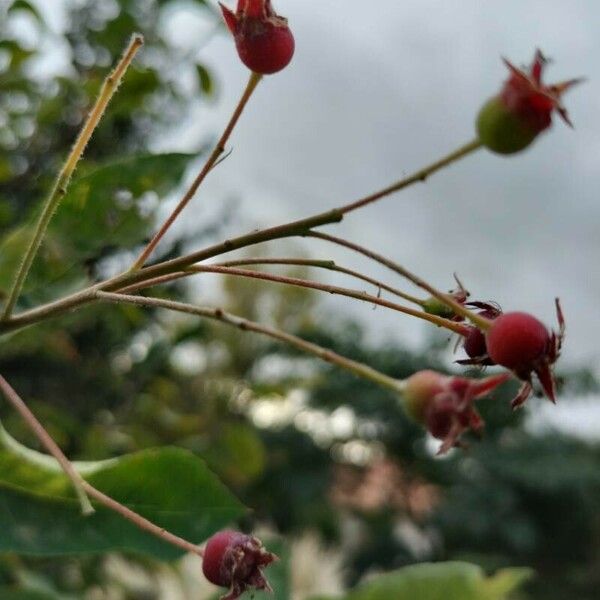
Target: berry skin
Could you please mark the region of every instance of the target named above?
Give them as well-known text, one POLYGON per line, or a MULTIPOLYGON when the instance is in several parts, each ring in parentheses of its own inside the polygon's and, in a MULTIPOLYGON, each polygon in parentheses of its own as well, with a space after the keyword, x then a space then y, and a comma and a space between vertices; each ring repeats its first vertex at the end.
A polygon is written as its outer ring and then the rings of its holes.
POLYGON ((452 448, 462 445, 460 438, 464 432, 470 430, 480 432, 484 425, 483 421, 473 405, 476 400, 482 398, 498 386, 510 378, 510 374, 502 374, 478 380, 461 377, 447 376, 428 369, 414 374, 404 382, 404 405, 408 414, 425 427, 433 437, 442 441, 438 454, 444 454, 452 448))
POLYGON ((405 385, 403 397, 405 409, 409 416, 421 425, 425 425, 426 421, 426 414, 429 406, 434 397, 443 390, 447 377, 432 370, 424 370, 416 373, 405 380, 405 385))
POLYGON ((222 597, 221 600, 236 600, 248 589, 255 589, 272 591, 262 572, 263 568, 276 560, 275 555, 265 550, 261 542, 256 538, 236 531, 224 530, 216 534, 209 539, 204 549, 203 566, 203 572, 207 580, 216 585, 229 588, 228 594, 222 597))
POLYGON ((494 152, 505 155, 516 153, 526 148, 536 139, 538 135, 551 126, 553 112, 557 111, 562 119, 571 126, 567 113, 561 102, 561 95, 581 80, 575 79, 548 86, 542 83, 542 76, 544 67, 547 61, 538 49, 528 73, 516 67, 504 58, 504 62, 510 71, 510 75, 499 94, 488 101, 482 108, 477 118, 476 127, 480 139, 483 145, 494 152))
POLYGON ((550 331, 536 317, 524 312, 505 313, 494 320, 486 336, 487 349, 492 360, 498 364, 512 370, 524 383, 512 404, 515 409, 523 404, 532 392, 532 374, 536 374, 548 398, 555 403, 555 383, 551 368, 559 357, 565 330, 565 322, 558 298, 556 308, 559 325, 559 332, 550 331))
POLYGON ((488 333, 486 341, 490 356, 496 363, 510 369, 516 370, 531 371, 536 362, 545 352, 550 341, 550 334, 544 324, 531 315, 521 312, 511 312, 503 315, 496 319, 488 333))
POLYGON ((285 68, 291 62, 295 48, 295 41, 286 19, 276 14, 271 5, 271 0, 238 0, 238 5, 235 13, 222 4, 220 6, 227 26, 233 35, 239 56, 242 61, 249 69, 258 74, 266 75, 275 73, 285 68))

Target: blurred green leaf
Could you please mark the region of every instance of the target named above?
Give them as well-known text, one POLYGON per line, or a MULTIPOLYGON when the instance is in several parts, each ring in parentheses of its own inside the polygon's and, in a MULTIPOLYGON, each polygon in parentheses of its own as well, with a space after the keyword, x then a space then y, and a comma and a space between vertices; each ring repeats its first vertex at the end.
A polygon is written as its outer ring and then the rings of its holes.
MULTIPOLYGON (((4 433, 3 448, 0 452, 0 524, 3 534, 0 538, 0 551, 34 555, 53 555, 103 552, 117 550, 129 551, 164 559, 176 558, 183 552, 141 530, 108 509, 98 505, 96 514, 89 517, 82 516, 69 482, 48 457, 23 447, 4 433)), ((86 479, 99 490, 177 535, 199 543, 243 513, 244 509, 200 459, 189 452, 174 447, 145 451, 98 463, 75 464, 86 479)))
POLYGON ((404 568, 375 578, 361 585, 347 596, 346 600, 411 600, 417 599, 422 600, 504 600, 531 576, 531 571, 527 569, 506 569, 490 578, 486 578, 481 568, 472 564, 457 562, 425 563, 404 568))
POLYGON ((213 79, 209 71, 202 64, 197 64, 196 69, 198 78, 199 86, 203 93, 210 96, 214 93, 214 84, 213 79))
POLYGON ((108 245, 130 247, 140 242, 148 235, 157 203, 166 194, 173 190, 180 181, 189 163, 197 155, 187 154, 162 154, 133 156, 101 166, 73 181, 51 225, 51 231, 65 236, 78 253, 89 255, 108 245))

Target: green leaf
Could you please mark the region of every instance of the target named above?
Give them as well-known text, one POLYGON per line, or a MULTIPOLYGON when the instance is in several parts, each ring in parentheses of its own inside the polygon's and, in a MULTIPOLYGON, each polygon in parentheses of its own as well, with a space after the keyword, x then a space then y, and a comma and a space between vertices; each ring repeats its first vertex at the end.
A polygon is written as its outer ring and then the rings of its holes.
MULTIPOLYGON (((23 447, 4 433, 1 440, 0 463, 0 551, 31 555, 56 555, 105 552, 117 550, 134 552, 162 559, 176 558, 183 552, 142 530, 100 505, 93 516, 83 517, 78 503, 74 498, 71 485, 51 458, 23 447)), ((195 543, 199 543, 244 513, 244 509, 199 458, 187 451, 175 447, 144 451, 99 463, 74 463, 80 472, 96 488, 160 526, 195 543)))
POLYGON ((203 93, 208 96, 212 96, 214 92, 214 86, 213 79, 209 71, 202 64, 197 64, 196 67, 197 74, 199 86, 203 93))
MULTIPOLYGON (((33 265, 23 289, 24 293, 40 289, 44 292, 41 297, 45 298, 52 290, 52 284, 60 279, 63 286, 68 280, 79 280, 85 276, 83 269, 80 265, 65 266, 71 261, 71 256, 68 250, 62 242, 54 233, 50 232, 47 236, 33 265)), ((18 268, 34 234, 34 225, 30 223, 11 230, 0 240, 0 298, 6 295, 12 284, 18 268)))
POLYGON ((187 154, 162 154, 133 156, 101 166, 73 181, 52 222, 50 230, 65 237, 79 255, 89 256, 108 246, 131 247, 141 242, 149 235, 158 201, 178 185, 189 163, 197 155, 187 154))
POLYGON ((448 562, 446 563, 425 563, 408 567, 377 577, 361 585, 347 596, 345 600, 413 600, 417 598, 421 600, 504 600, 532 575, 529 569, 505 569, 492 578, 486 578, 482 569, 476 565, 460 562, 448 562))

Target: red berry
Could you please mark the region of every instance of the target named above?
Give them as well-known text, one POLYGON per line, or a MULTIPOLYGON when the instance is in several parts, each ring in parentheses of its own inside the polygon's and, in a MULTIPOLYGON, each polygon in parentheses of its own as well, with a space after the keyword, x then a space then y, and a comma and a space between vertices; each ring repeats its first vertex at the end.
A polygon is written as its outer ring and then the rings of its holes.
POLYGON ((529 146, 540 133, 550 127, 552 120, 552 114, 556 110, 564 121, 571 126, 566 110, 561 103, 561 95, 580 80, 574 79, 552 85, 543 85, 542 75, 546 60, 538 49, 529 73, 517 68, 505 59, 504 61, 510 72, 510 76, 499 94, 488 101, 480 111, 477 121, 477 129, 480 140, 488 149, 501 154, 510 154, 518 152, 529 146))
MULTIPOLYGON (((485 334, 479 329, 473 326, 467 326, 467 332, 465 336, 463 347, 469 359, 456 361, 460 364, 469 365, 490 366, 495 364, 489 355, 486 342, 485 334)), ((494 320, 502 314, 501 308, 495 303, 477 301, 466 304, 468 306, 482 309, 477 313, 481 316, 490 320, 494 320)))
POLYGON ((491 358, 498 364, 517 372, 530 372, 535 369, 536 361, 545 355, 550 343, 551 335, 543 323, 533 316, 522 312, 512 312, 499 316, 493 323, 486 336, 487 348, 491 358))
POLYGON ((464 349, 467 355, 472 359, 476 359, 487 354, 487 348, 485 336, 477 327, 469 327, 469 331, 465 338, 464 345, 464 349))
POLYGON ((237 13, 220 4, 226 24, 233 34, 239 56, 243 63, 255 73, 266 75, 275 73, 285 68, 291 62, 295 48, 295 42, 286 19, 276 14, 272 8, 270 0, 238 0, 237 13))
POLYGON ((221 600, 235 600, 248 589, 258 589, 271 590, 261 570, 276 559, 275 555, 265 550, 261 542, 257 538, 235 531, 225 530, 216 534, 209 539, 204 549, 203 566, 203 573, 209 582, 222 587, 229 587, 229 593, 221 600))

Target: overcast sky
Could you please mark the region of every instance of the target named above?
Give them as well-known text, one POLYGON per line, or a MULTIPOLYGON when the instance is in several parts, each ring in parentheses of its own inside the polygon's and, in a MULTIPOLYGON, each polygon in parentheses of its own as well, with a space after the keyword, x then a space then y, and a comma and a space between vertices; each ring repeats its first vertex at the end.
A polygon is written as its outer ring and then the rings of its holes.
MULTIPOLYGON (((350 215, 330 232, 349 237, 393 258, 437 285, 447 289, 456 270, 477 298, 495 299, 507 310, 528 310, 554 325, 553 298, 561 296, 569 325, 564 362, 600 365, 600 268, 600 200, 600 79, 597 75, 600 58, 600 4, 594 0, 578 1, 385 0, 367 3, 361 0, 274 0, 275 8, 289 19, 297 41, 297 54, 288 70, 264 80, 234 135, 232 156, 212 174, 180 226, 190 230, 211 216, 226 197, 238 196, 247 226, 267 226, 337 206, 387 185, 473 138, 474 117, 485 99, 496 92, 507 75, 499 57, 505 56, 518 64, 529 63, 537 46, 555 61, 546 72, 549 83, 584 74, 589 82, 565 96, 575 131, 559 122, 528 151, 515 157, 501 158, 483 151, 418 186, 350 215)), ((203 46, 199 58, 217 72, 219 101, 192 106, 192 118, 157 143, 157 149, 190 150, 221 128, 248 77, 225 33, 203 46)), ((422 338, 424 327, 410 319, 336 299, 336 303, 364 319, 373 335, 397 335, 413 343, 422 338)), ((210 28, 200 10, 185 2, 164 24, 175 43, 193 49, 210 28)), ((316 258, 333 258, 341 264, 368 267, 370 273, 401 285, 395 276, 340 250, 317 243, 303 246, 316 258)), ((55 10, 56 24, 60 27, 60 12, 55 10)))

